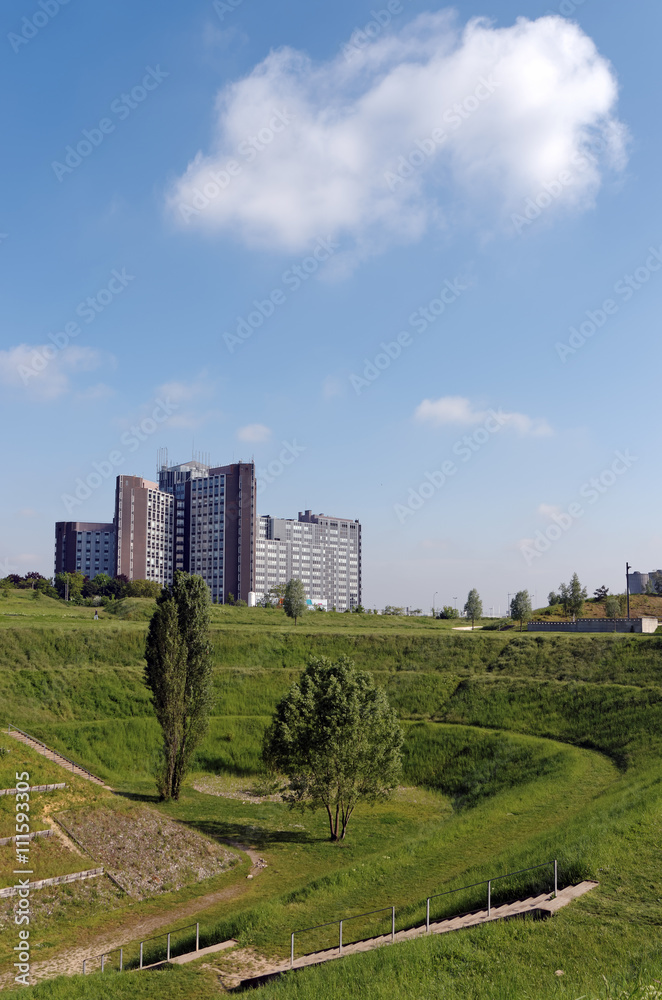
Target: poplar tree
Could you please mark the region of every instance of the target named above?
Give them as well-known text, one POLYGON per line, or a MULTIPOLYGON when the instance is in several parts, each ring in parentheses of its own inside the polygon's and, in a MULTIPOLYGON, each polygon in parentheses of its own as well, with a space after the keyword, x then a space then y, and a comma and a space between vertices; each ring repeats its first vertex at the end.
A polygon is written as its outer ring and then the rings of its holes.
POLYGON ((156 780, 163 799, 178 799, 184 777, 189 769, 193 755, 207 731, 212 699, 212 668, 209 638, 209 591, 202 577, 176 571, 172 587, 163 589, 149 627, 145 656, 147 662, 145 680, 152 693, 152 701, 163 734, 162 763, 156 780))

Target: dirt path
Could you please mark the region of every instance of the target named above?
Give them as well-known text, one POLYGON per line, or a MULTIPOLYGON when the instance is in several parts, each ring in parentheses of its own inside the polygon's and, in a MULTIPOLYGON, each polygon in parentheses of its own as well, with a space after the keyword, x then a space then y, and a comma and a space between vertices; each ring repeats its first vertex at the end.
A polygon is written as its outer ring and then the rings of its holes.
MULTIPOLYGON (((195 917, 211 906, 240 895, 247 890, 241 883, 188 901, 165 912, 145 917, 127 914, 121 929, 100 934, 84 947, 68 948, 57 957, 31 963, 31 983, 63 975, 81 974, 83 960, 89 960, 135 942, 146 939, 163 929, 165 931, 184 919, 195 917)), ((227 840, 222 842, 245 853, 251 861, 251 868, 247 877, 256 878, 266 866, 261 855, 253 849, 233 841, 227 840)), ((0 989, 6 988, 13 983, 12 975, 0 976, 0 989)))

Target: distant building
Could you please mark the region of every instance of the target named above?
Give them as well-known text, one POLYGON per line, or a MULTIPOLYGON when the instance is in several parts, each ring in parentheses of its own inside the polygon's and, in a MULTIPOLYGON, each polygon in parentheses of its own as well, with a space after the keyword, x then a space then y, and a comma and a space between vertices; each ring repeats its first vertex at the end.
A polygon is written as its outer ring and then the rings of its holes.
POLYGON ((171 491, 176 503, 175 566, 202 576, 210 589, 214 603, 226 603, 230 594, 247 602, 249 595, 254 589, 254 562, 256 527, 255 504, 256 483, 254 463, 239 463, 213 468, 198 462, 191 462, 180 466, 162 467, 158 474, 161 490, 171 491))
POLYGON ((98 572, 170 585, 175 571, 181 570, 202 576, 209 587, 213 603, 226 603, 231 595, 250 604, 277 585, 287 583, 293 576, 302 579, 310 605, 349 610, 361 604, 361 526, 357 520, 300 512, 297 520, 256 516, 256 491, 255 468, 253 462, 214 467, 196 460, 178 465, 160 464, 157 483, 138 476, 117 476, 114 523, 57 522, 56 530, 55 572, 80 572, 92 579, 98 572))
POLYGON ((110 576, 115 576, 115 548, 116 540, 114 523, 84 522, 57 522, 55 526, 55 574, 64 572, 71 573, 79 572, 92 579, 99 573, 104 573, 110 576))
POLYGON ((129 580, 142 579, 157 582, 163 586, 171 583, 173 578, 174 496, 159 489, 157 484, 139 477, 119 475, 116 482, 115 521, 117 534, 115 576, 125 575, 129 580))
POLYGON ((629 591, 633 595, 646 593, 649 582, 653 588, 655 587, 655 582, 657 578, 662 578, 662 570, 658 570, 647 573, 634 572, 628 575, 629 591))
POLYGON ((298 515, 298 520, 261 516, 258 523, 258 534, 255 552, 255 588, 258 599, 273 587, 287 582, 294 577, 300 578, 304 585, 306 596, 312 603, 325 602, 327 607, 342 611, 358 606, 361 602, 361 526, 357 520, 313 514, 308 510, 298 515))

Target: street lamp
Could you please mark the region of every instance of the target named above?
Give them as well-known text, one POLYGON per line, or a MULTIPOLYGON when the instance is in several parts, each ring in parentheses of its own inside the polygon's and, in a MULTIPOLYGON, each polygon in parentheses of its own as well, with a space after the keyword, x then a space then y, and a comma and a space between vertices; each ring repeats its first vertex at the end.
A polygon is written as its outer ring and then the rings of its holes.
POLYGON ((438 591, 436 591, 433 596, 432 607, 432 616, 434 619, 435 615, 435 599, 438 594, 438 591))

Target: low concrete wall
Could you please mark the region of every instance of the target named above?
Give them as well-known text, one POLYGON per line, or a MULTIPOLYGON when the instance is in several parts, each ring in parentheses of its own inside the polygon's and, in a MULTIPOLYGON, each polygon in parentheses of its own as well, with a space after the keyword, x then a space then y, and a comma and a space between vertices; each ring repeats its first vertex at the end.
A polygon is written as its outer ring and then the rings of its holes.
MULTIPOLYGON (((55 784, 31 786, 29 789, 25 789, 25 791, 32 792, 46 792, 54 790, 63 789, 67 786, 64 782, 55 784)), ((14 788, 10 788, 8 789, 0 789, 0 796, 11 795, 17 794, 18 789, 14 788)))
POLYGON ((574 621, 532 621, 527 623, 527 631, 533 631, 577 633, 577 632, 592 633, 626 632, 631 633, 654 633, 658 626, 658 619, 651 617, 642 617, 640 618, 621 618, 609 619, 605 618, 581 619, 574 621))
MULTIPOLYGON (((45 879, 29 883, 27 887, 30 891, 54 885, 69 884, 81 880, 105 874, 102 866, 101 868, 74 873, 68 875, 45 879)), ((6 888, 0 889, 0 898, 4 898, 12 896, 18 892, 20 886, 12 886, 6 888)))
POLYGON ((20 836, 21 842, 32 840, 37 837, 49 837, 54 835, 54 832, 52 829, 35 831, 27 835, 19 835, 0 839, 0 846, 5 846, 11 843, 16 843, 20 836))

